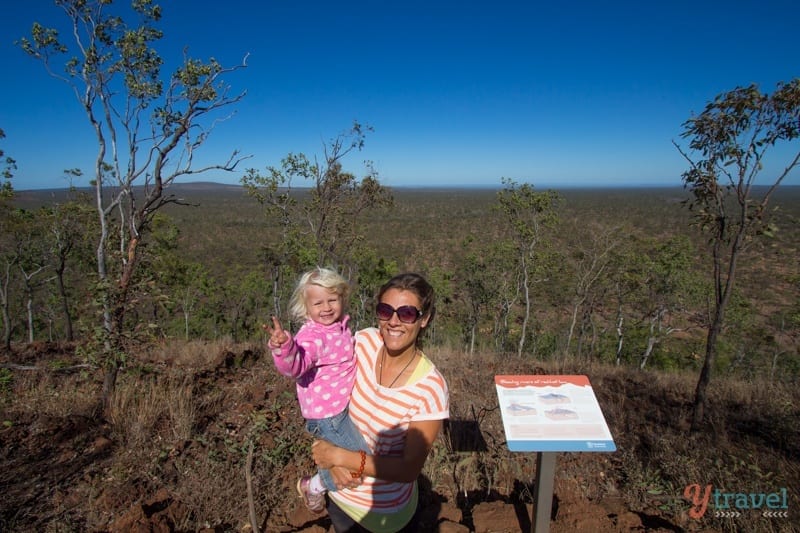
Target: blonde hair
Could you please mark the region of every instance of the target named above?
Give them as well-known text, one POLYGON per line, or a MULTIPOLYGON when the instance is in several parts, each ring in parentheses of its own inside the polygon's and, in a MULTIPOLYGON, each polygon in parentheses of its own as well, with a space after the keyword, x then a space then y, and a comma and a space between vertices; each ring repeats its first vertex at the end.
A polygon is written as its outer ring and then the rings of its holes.
POLYGON ((306 290, 309 285, 316 285, 324 288, 337 294, 341 297, 343 311, 347 308, 350 286, 346 279, 334 270, 327 268, 318 267, 303 274, 298 281, 297 285, 290 299, 288 312, 292 320, 299 323, 303 322, 307 319, 308 313, 305 300, 306 290))

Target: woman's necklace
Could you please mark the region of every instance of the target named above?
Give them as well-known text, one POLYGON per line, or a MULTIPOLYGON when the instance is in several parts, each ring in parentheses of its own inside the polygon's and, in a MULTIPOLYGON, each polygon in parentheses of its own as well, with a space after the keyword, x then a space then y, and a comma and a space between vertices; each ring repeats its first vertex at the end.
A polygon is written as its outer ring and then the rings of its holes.
MULTIPOLYGON (((400 372, 396 376, 393 381, 389 384, 388 388, 392 388, 399 378, 408 368, 411 363, 417 355, 417 350, 415 347, 414 351, 408 361, 400 372)), ((385 360, 386 354, 386 350, 384 346, 382 349, 380 365, 379 366, 379 383, 383 383, 382 374, 383 364, 385 360)))

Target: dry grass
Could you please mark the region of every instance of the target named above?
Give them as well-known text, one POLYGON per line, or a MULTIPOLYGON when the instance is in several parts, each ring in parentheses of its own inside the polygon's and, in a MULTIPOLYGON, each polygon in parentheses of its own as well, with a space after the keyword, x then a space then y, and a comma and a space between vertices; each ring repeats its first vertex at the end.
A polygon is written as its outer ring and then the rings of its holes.
POLYGON ((172 443, 192 439, 197 413, 193 399, 193 385, 191 380, 170 378, 164 379, 142 379, 130 376, 124 376, 117 386, 111 405, 110 416, 114 434, 119 440, 129 446, 140 446, 152 438, 162 439, 172 443))
MULTIPOLYGON (((291 382, 277 375, 258 347, 220 343, 170 343, 153 348, 120 376, 109 426, 85 422, 85 435, 62 436, 65 421, 90 414, 100 382, 99 375, 14 372, 12 394, 6 394, 1 418, 12 424, 1 433, 4 444, 41 433, 41 459, 3 455, 7 465, 21 466, 29 459, 28 473, 41 476, 41 469, 64 470, 47 491, 31 501, 6 478, 1 480, 15 499, 12 504, 35 506, 35 517, 11 513, 9 499, 3 504, 0 530, 119 530, 137 509, 160 509, 156 515, 179 531, 196 531, 208 527, 223 531, 239 530, 248 522, 244 464, 249 443, 255 444, 254 477, 256 508, 262 520, 261 530, 273 531, 288 523, 298 503, 292 490, 296 476, 314 469, 291 382), (78 470, 64 460, 71 445, 87 463, 78 470), (103 437, 111 440, 102 453, 89 454, 103 437)), ((765 519, 754 512, 735 520, 707 517, 699 525, 686 519, 689 504, 681 497, 686 484, 708 484, 727 492, 773 492, 787 487, 792 515, 796 516, 800 483, 800 435, 796 422, 800 417, 800 393, 792 387, 743 382, 721 377, 712 381, 710 420, 705 432, 688 433, 688 416, 695 380, 694 375, 644 372, 586 362, 543 363, 485 354, 469 356, 455 350, 430 347, 426 351, 449 381, 452 414, 446 432, 439 437, 422 473, 427 485, 422 497, 458 505, 468 517, 470 508, 484 501, 530 502, 536 454, 510 453, 506 446, 493 380, 495 373, 588 374, 619 450, 610 454, 559 454, 556 487, 570 488, 587 501, 602 502, 606 498, 623 498, 628 509, 690 529, 701 525, 721 531, 795 531, 792 520, 765 519)))
POLYGON ((187 369, 205 368, 215 365, 222 356, 235 350, 240 352, 259 348, 252 346, 246 346, 238 345, 227 337, 212 341, 196 340, 187 341, 172 339, 165 339, 146 347, 146 352, 137 355, 137 361, 143 361, 161 368, 172 367, 187 369))
MULTIPOLYGON (((689 433, 689 420, 696 376, 688 373, 645 372, 584 361, 549 363, 533 363, 486 355, 469 357, 452 352, 431 352, 451 386, 452 418, 476 422, 489 447, 482 451, 450 452, 435 469, 452 471, 450 492, 458 491, 462 497, 488 495, 494 490, 526 500, 525 480, 530 480, 535 469, 530 458, 506 452, 491 376, 500 373, 586 374, 590 379, 619 450, 613 454, 560 454, 558 477, 565 482, 582 479, 581 488, 587 500, 595 501, 609 495, 620 494, 633 511, 666 516, 687 527, 698 526, 687 521, 688 502, 681 497, 687 484, 711 484, 722 492, 771 493, 787 487, 791 500, 789 507, 796 512, 800 490, 800 427, 800 392, 788 385, 748 382, 721 376, 712 381, 708 426, 703 432, 689 433)), ((774 520, 767 526, 759 512, 749 511, 736 519, 706 518, 704 523, 723 531, 798 531, 790 520, 774 520)))
POLYGON ((15 408, 29 414, 41 415, 55 417, 64 417, 75 414, 88 415, 97 407, 97 391, 96 384, 91 375, 86 372, 67 373, 47 371, 23 370, 14 373, 10 389, 6 397, 6 401, 12 401, 15 408))

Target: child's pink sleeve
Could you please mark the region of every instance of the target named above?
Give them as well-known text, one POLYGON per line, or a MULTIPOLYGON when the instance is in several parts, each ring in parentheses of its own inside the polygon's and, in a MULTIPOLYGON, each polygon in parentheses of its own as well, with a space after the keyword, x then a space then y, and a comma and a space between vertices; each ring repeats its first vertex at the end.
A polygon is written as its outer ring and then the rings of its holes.
POLYGON ((281 347, 272 349, 272 355, 277 371, 283 375, 297 380, 315 366, 317 358, 314 342, 303 342, 303 339, 298 336, 293 338, 290 335, 290 340, 281 347))

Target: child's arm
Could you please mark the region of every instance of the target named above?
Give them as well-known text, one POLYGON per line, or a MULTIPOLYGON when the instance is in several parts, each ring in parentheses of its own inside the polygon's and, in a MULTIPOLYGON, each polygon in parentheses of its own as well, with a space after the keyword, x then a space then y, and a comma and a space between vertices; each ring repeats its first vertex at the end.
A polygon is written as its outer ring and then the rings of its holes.
POLYGON ((299 343, 297 338, 293 339, 291 335, 283 329, 279 320, 274 316, 272 316, 273 326, 271 329, 267 324, 262 325, 262 328, 270 332, 270 338, 268 344, 271 351, 276 368, 281 374, 294 379, 298 379, 310 369, 315 366, 315 359, 314 354, 310 353, 299 343))

